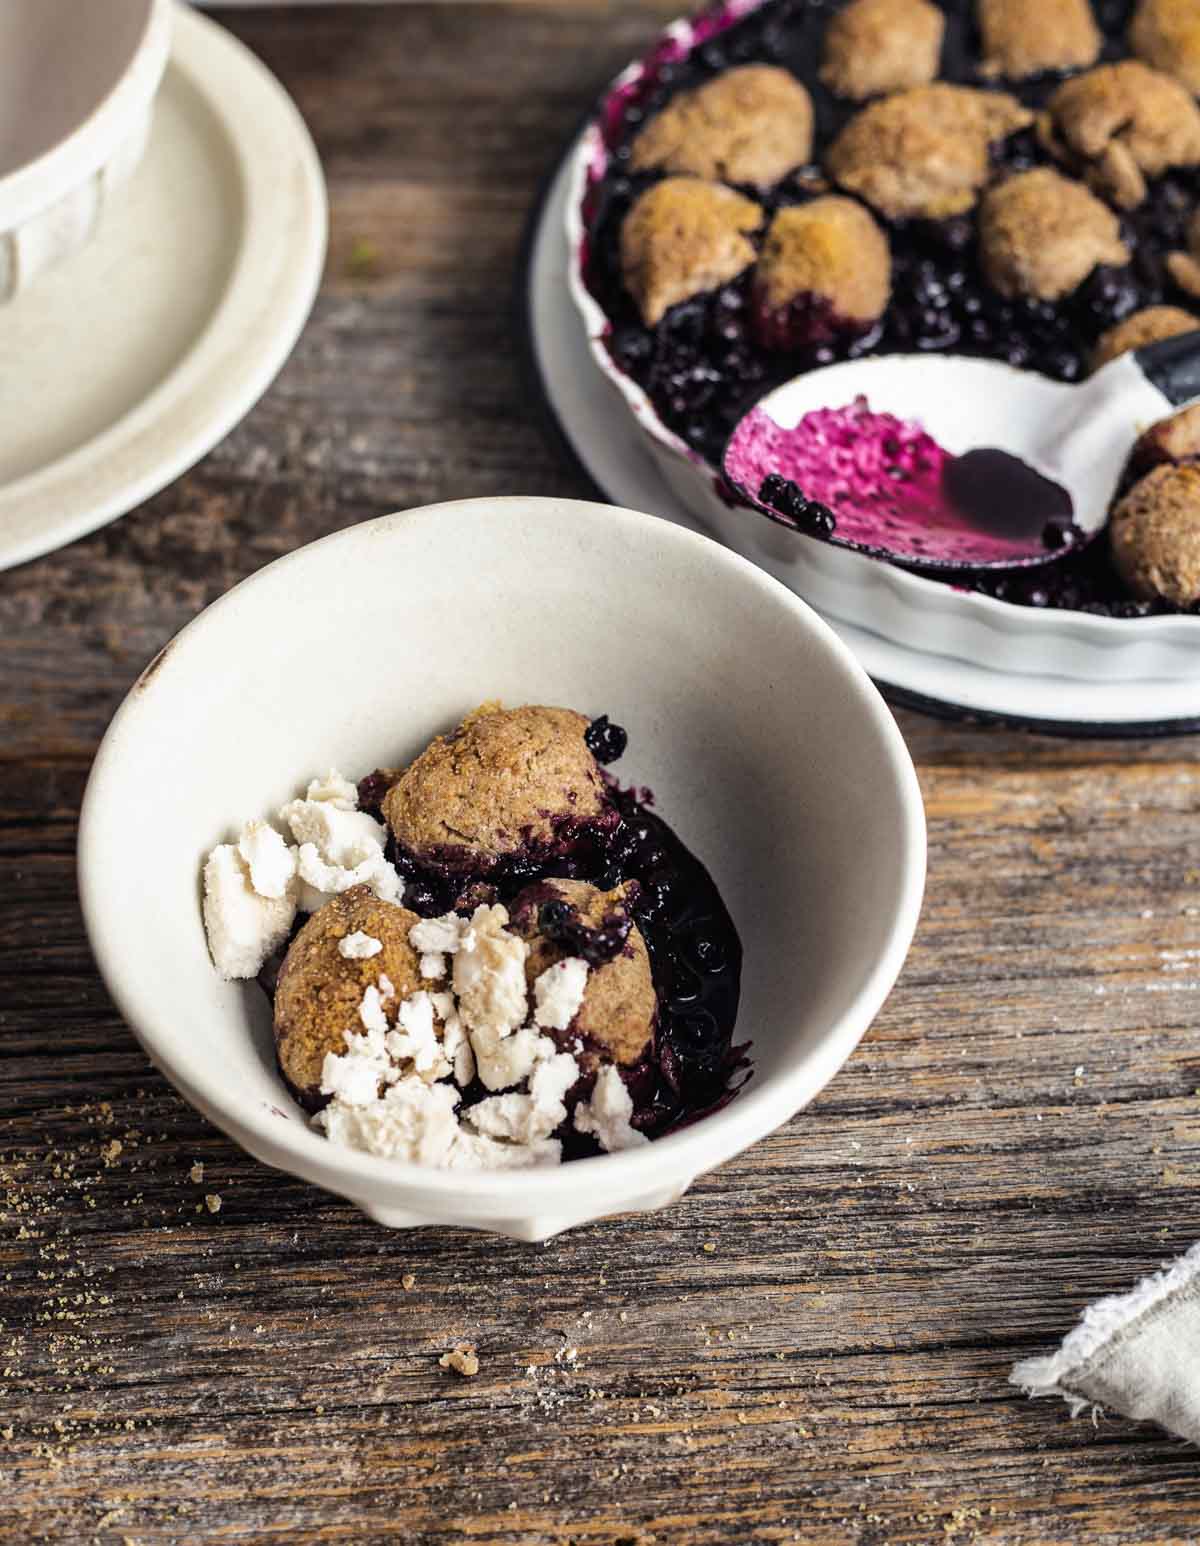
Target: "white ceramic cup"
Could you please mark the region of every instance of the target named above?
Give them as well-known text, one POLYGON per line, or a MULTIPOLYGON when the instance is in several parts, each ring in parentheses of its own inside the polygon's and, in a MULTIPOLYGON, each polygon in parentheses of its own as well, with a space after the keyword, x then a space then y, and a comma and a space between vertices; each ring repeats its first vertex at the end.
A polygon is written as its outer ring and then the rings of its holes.
POLYGON ((919 911, 925 869, 925 819, 914 769, 890 712, 848 650, 810 608, 760 569, 705 538, 652 517, 568 500, 508 498, 431 507, 354 526, 272 563, 201 614, 145 671, 116 715, 94 762, 79 834, 79 890, 95 956, 114 999, 150 1056, 189 1101, 258 1158, 351 1199, 385 1225, 456 1224, 534 1240, 615 1212, 660 1207, 679 1197, 693 1179, 782 1124, 821 1089, 850 1054, 887 995, 905 958, 919 911), (741 934, 746 958, 736 1039, 752 1041, 753 1079, 724 1110, 643 1148, 532 1171, 471 1174, 430 1170, 340 1148, 315 1131, 289 1097, 274 1064, 268 1003, 257 986, 222 982, 209 960, 200 912, 200 870, 206 852, 334 766, 350 777, 405 761, 482 699, 567 705, 627 727, 630 747, 614 773, 653 790, 660 811, 712 871, 741 934))
POLYGON ((11 299, 39 274, 87 242, 117 188, 129 179, 140 160, 149 135, 153 103, 169 54, 172 0, 4 0, 0 8, 0 303, 11 299))

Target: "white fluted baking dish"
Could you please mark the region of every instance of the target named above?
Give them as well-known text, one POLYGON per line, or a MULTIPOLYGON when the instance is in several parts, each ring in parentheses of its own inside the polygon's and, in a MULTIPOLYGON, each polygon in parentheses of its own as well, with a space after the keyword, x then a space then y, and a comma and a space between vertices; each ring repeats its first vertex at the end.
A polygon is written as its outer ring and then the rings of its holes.
POLYGON ((1007 672, 1099 682, 1184 679, 1200 676, 1200 618, 1182 615, 1115 619, 1068 610, 1019 606, 918 576, 894 566, 790 531, 724 497, 715 469, 663 422, 643 388, 617 365, 606 343, 610 322, 584 281, 587 239, 584 205, 590 186, 604 175, 609 159, 602 126, 618 119, 622 104, 648 69, 682 56, 760 7, 766 0, 730 0, 718 10, 671 24, 643 59, 630 65, 609 87, 573 150, 565 222, 569 289, 586 331, 591 358, 634 419, 663 478, 695 518, 730 547, 754 560, 827 615, 868 630, 898 645, 1007 672))

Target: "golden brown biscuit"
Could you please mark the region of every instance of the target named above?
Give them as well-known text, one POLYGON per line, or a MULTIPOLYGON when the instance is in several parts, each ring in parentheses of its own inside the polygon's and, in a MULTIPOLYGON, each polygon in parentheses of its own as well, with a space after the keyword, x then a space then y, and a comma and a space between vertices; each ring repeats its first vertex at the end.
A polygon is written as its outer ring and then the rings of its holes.
POLYGON ((989 145, 1033 123, 1033 114, 1011 95, 938 83, 901 92, 864 107, 843 129, 829 149, 825 164, 834 181, 848 191, 857 194, 888 218, 918 217, 939 220, 969 211, 989 175, 989 145))
POLYGON ((1145 600, 1164 599, 1182 607, 1200 602, 1200 467, 1188 464, 1159 466, 1137 482, 1114 507, 1110 519, 1110 544, 1116 568, 1135 596, 1145 600))
POLYGON ((1169 306, 1153 306, 1140 309, 1104 332, 1097 341, 1091 354, 1091 367, 1094 371, 1123 353, 1197 329, 1200 325, 1200 319, 1179 307, 1169 306))
POLYGON ((301 1100, 309 1107, 319 1104, 322 1065, 327 1054, 346 1052, 345 1032, 358 1034, 365 1030, 359 1012, 366 989, 387 976, 396 992, 394 1002, 388 1001, 391 1015, 401 1000, 429 984, 421 978, 419 956, 408 943, 408 931, 421 920, 408 909, 377 899, 366 885, 352 888, 330 900, 312 915, 293 941, 279 973, 274 1006, 274 1034, 280 1067, 301 1100), (338 941, 359 931, 381 942, 382 950, 367 958, 345 958, 338 949, 338 941))
POLYGON ((987 279, 1003 295, 1055 300, 1073 291, 1100 264, 1123 265, 1130 257, 1120 238, 1118 217, 1081 184, 1045 167, 1017 174, 988 190, 981 201, 979 224, 980 259, 987 279))
POLYGON ((771 314, 798 301, 815 301, 831 331, 848 326, 862 329, 879 320, 890 296, 891 258, 886 236, 869 212, 854 200, 833 194, 778 211, 769 227, 755 274, 755 294, 760 308, 771 314))
POLYGON ((938 73, 945 26, 944 12, 928 0, 852 0, 831 18, 825 33, 821 80, 839 96, 856 100, 933 82, 938 73))
POLYGON ((1125 148, 1143 173, 1157 177, 1172 167, 1200 164, 1200 108, 1178 81, 1134 59, 1098 67, 1059 86, 1050 98, 1049 107, 1062 141, 1078 155, 1094 162, 1115 142, 1125 148))
POLYGON ((654 326, 673 305, 715 288, 735 278, 754 262, 757 252, 747 236, 760 227, 764 213, 757 204, 730 189, 692 177, 672 177, 651 186, 637 198, 626 215, 621 230, 621 263, 624 280, 647 326, 654 326))
POLYGON ((810 159, 813 122, 811 99, 806 89, 786 69, 758 63, 729 70, 701 86, 678 94, 644 126, 631 145, 630 164, 634 171, 657 170, 766 188, 810 159))
POLYGON ((400 846, 417 857, 478 869, 529 844, 550 844, 565 818, 596 819, 610 808, 598 765, 584 738, 590 722, 585 716, 568 709, 530 705, 509 709, 487 702, 469 714, 451 735, 437 737, 389 789, 383 801, 383 815, 400 846))
POLYGON ((982 72, 1020 80, 1047 70, 1065 70, 1091 66, 1099 56, 1103 40, 1088 0, 978 0, 978 16, 983 45, 982 72))
POLYGON ((1195 0, 1139 0, 1129 31, 1130 46, 1143 62, 1177 78, 1193 95, 1200 95, 1200 4, 1195 0))
POLYGON ((1142 472, 1161 464, 1200 460, 1200 404, 1194 404, 1175 413, 1149 427, 1138 439, 1130 459, 1130 466, 1142 472))
MULTIPOLYGON (((657 1002, 645 940, 635 923, 622 950, 610 960, 589 970, 582 1006, 564 1036, 563 1045, 570 1048, 573 1036, 584 1038, 583 1050, 575 1053, 583 1072, 593 1072, 603 1058, 626 1066, 635 1063, 644 1055, 652 1038, 657 1014, 657 1002)), ((539 917, 541 905, 552 897, 567 902, 590 928, 600 928, 612 914, 626 911, 628 888, 623 886, 607 893, 585 882, 556 878, 530 888, 513 902, 513 929, 530 942, 526 970, 529 987, 543 971, 568 955, 569 951, 541 932, 539 917)))

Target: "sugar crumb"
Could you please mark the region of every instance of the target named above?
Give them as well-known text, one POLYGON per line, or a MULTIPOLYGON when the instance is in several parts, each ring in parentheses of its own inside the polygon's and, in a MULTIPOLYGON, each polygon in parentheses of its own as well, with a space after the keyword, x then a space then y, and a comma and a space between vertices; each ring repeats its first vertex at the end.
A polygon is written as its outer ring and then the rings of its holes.
POLYGON ((439 1358, 439 1364, 443 1369, 452 1370, 464 1377, 472 1377, 478 1373, 480 1367, 475 1348, 472 1344, 460 1343, 439 1358))

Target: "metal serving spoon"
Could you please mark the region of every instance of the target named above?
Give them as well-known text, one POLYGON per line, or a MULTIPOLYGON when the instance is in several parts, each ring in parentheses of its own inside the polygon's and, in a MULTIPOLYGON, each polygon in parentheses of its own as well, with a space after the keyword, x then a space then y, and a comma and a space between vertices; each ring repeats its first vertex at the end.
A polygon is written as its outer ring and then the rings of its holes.
POLYGON ((1079 384, 1066 384, 995 361, 958 356, 895 355, 861 358, 802 374, 770 392, 738 422, 723 455, 723 475, 741 500, 784 524, 897 563, 942 570, 1016 567, 1047 562, 1095 535, 1105 524, 1114 491, 1139 432, 1200 394, 1200 334, 1199 330, 1123 354, 1079 384))

